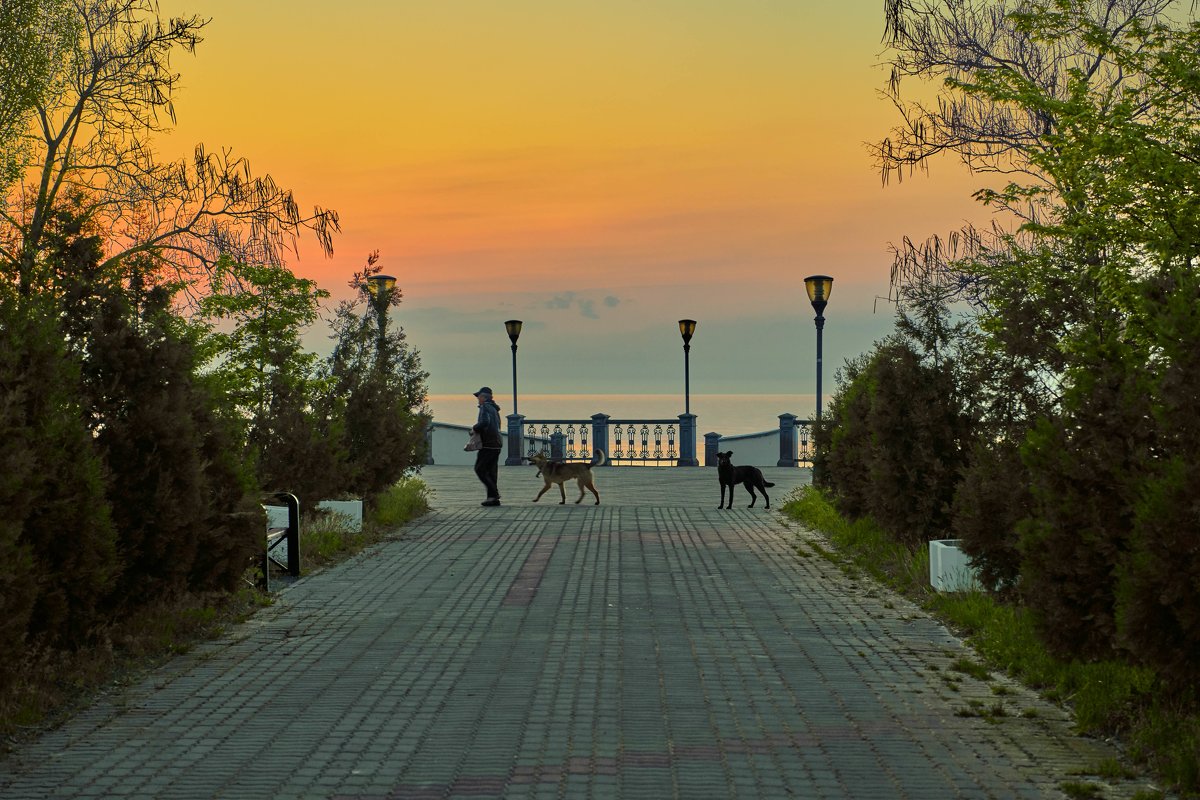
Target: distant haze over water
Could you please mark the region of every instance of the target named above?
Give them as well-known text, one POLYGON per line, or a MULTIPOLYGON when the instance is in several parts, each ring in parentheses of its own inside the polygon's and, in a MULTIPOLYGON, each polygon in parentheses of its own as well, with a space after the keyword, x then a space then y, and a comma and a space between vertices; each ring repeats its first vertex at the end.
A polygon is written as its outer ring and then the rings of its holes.
MULTIPOLYGON (((785 394, 693 394, 690 399, 691 412, 697 416, 697 438, 702 442, 704 433, 715 432, 728 436, 779 429, 779 414, 792 413, 803 419, 811 417, 816 409, 814 395, 785 394)), ((609 394, 587 395, 549 394, 521 394, 518 398, 518 411, 528 419, 589 420, 594 414, 603 413, 615 419, 676 419, 684 410, 684 398, 681 394, 609 394)), ((479 387, 473 387, 460 395, 433 394, 428 397, 435 421, 456 424, 473 424, 477 417, 477 404, 471 393, 479 387)), ((496 400, 504 417, 513 412, 511 389, 507 394, 496 385, 496 400)))

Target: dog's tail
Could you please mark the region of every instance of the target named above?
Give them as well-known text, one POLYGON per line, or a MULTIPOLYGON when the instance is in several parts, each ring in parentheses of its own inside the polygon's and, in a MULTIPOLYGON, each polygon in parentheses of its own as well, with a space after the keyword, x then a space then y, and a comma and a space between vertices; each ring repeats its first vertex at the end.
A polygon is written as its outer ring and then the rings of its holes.
POLYGON ((601 466, 608 462, 606 454, 598 449, 594 449, 594 458, 590 465, 591 466, 601 466))
POLYGON ((764 485, 767 487, 774 487, 776 484, 772 482, 766 481, 764 481, 764 485))

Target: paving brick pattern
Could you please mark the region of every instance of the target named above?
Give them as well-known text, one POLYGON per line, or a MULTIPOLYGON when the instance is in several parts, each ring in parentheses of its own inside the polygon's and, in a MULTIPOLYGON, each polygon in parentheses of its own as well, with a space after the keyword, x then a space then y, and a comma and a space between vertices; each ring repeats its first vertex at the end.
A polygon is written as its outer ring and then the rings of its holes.
MULTIPOLYGON (((541 484, 530 467, 501 469, 502 508, 481 508, 482 491, 469 468, 426 468, 438 509, 392 540, 341 565, 298 581, 248 623, 157 670, 137 685, 111 695, 0 763, 0 798, 489 798, 1061 798, 1064 781, 1095 783, 1106 797, 1132 797, 1144 782, 1107 783, 1088 773, 1117 752, 1104 742, 1074 736, 1065 713, 1004 678, 974 679, 950 667, 972 653, 920 610, 863 579, 847 576, 816 553, 820 538, 758 505, 718 512, 715 470, 615 468, 599 471, 601 506, 529 503, 541 484)), ((805 471, 767 469, 776 508, 805 471)))

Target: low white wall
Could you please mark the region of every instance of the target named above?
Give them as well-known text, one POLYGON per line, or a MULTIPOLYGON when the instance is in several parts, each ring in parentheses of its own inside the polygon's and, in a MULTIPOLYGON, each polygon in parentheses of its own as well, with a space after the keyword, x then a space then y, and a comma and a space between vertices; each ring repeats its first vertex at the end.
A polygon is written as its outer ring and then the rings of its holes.
POLYGON ((431 424, 430 445, 430 463, 438 465, 474 465, 476 456, 474 452, 468 452, 463 450, 469 439, 471 430, 470 426, 435 422, 431 424))
MULTIPOLYGON (((775 429, 752 434, 724 436, 718 440, 718 452, 733 451, 731 462, 737 466, 776 467, 780 460, 779 430, 775 429)), ((796 459, 797 451, 793 449, 792 458, 796 459)), ((705 465, 716 467, 715 463, 705 465)))
MULTIPOLYGON (((433 422, 430 428, 429 441, 431 458, 429 463, 437 465, 475 465, 476 452, 463 451, 472 430, 470 426, 447 423, 433 422)), ((508 446, 507 427, 502 432, 503 448, 500 459, 500 465, 504 467, 508 454, 508 446)), ((539 448, 549 452, 550 447, 549 440, 538 437, 533 438, 539 448)), ((530 441, 528 437, 524 439, 525 449, 529 450, 530 441)))

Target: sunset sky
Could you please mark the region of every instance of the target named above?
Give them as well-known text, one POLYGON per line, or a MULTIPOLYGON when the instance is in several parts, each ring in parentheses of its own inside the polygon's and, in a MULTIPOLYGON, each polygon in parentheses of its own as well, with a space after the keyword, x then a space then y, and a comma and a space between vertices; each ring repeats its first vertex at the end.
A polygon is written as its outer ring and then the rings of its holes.
MULTIPOLYGON (((405 294, 393 317, 422 355, 433 393, 460 393, 490 383, 500 396, 511 391, 511 352, 502 321, 518 317, 526 323, 519 344, 520 388, 531 393, 668 393, 683 389, 683 357, 677 319, 699 320, 691 354, 692 392, 813 394, 815 331, 802 280, 812 273, 835 277, 825 330, 826 396, 836 368, 892 329, 888 303, 889 242, 947 232, 984 216, 969 197, 980 181, 947 160, 930 173, 884 187, 865 146, 887 134, 896 114, 877 91, 884 85, 881 0, 608 0, 463 0, 317 3, 312 0, 168 0, 163 14, 198 13, 213 20, 195 57, 178 53, 172 65, 182 74, 175 133, 159 143, 164 157, 188 154, 198 142, 248 157, 252 170, 294 190, 302 207, 334 207, 344 226, 329 260, 309 241, 290 266, 343 298, 349 277, 374 249, 405 294)), ((310 340, 315 350, 326 346, 321 333, 310 340)))

